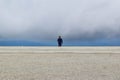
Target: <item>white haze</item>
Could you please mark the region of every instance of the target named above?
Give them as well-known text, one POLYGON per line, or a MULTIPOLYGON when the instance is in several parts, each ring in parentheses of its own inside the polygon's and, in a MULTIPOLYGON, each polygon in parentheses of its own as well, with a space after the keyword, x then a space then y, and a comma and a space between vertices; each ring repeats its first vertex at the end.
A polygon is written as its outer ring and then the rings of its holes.
POLYGON ((52 40, 56 38, 56 37, 60 35, 69 40, 89 40, 106 39, 106 38, 110 39, 115 38, 119 38, 120 36, 120 1, 118 0, 0 0, 0 38, 3 39, 14 39, 33 40, 52 40))

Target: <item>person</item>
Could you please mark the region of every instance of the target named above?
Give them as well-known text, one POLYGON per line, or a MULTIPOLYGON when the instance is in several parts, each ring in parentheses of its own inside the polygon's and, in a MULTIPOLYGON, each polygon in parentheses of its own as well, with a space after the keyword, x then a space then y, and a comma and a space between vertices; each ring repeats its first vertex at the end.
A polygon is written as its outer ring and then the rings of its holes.
POLYGON ((58 44, 58 47, 61 47, 63 43, 63 41, 60 35, 57 40, 58 44))

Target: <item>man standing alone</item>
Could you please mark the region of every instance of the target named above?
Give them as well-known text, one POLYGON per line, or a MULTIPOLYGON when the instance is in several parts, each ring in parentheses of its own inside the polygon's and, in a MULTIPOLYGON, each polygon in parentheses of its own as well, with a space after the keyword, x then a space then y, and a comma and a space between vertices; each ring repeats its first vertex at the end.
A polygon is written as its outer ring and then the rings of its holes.
POLYGON ((59 48, 60 47, 61 47, 63 43, 63 41, 60 35, 57 40, 59 48))

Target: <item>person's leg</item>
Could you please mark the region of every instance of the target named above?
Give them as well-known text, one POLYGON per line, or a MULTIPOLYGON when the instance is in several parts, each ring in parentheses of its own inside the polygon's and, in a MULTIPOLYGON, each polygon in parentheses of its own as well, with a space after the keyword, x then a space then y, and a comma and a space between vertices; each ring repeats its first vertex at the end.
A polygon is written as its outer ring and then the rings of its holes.
POLYGON ((61 47, 61 42, 60 45, 61 47))
POLYGON ((58 46, 61 47, 61 43, 58 43, 58 46))

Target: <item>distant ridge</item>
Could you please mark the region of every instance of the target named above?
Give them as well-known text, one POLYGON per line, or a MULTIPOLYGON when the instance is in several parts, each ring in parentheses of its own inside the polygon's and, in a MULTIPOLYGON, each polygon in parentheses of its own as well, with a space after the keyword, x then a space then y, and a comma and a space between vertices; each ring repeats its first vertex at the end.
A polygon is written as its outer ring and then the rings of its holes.
POLYGON ((0 46, 45 46, 45 44, 43 43, 30 41, 0 41, 0 46))
MULTIPOLYGON (((54 41, 55 42, 47 41, 43 41, 45 42, 40 41, 36 42, 38 41, 24 41, 18 40, 20 41, 16 40, 18 41, 14 40, 9 40, 11 41, 7 40, 9 41, 3 41, 5 40, 1 41, 3 40, 0 41, 0 46, 57 46, 57 40, 56 42, 54 41)), ((106 40, 107 41, 64 41, 63 47, 64 46, 120 46, 120 41, 118 40, 114 41, 110 41, 106 40)))

